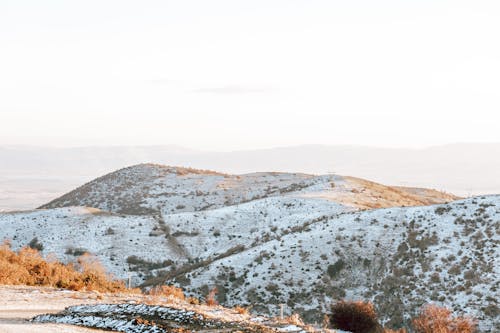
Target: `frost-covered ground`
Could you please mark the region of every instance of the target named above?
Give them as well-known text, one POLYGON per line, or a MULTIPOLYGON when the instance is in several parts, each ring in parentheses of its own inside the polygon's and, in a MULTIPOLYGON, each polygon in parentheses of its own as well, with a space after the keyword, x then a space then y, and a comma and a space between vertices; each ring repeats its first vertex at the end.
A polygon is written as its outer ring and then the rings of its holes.
POLYGON ((280 197, 274 197, 209 211, 166 215, 162 218, 147 216, 119 215, 106 213, 93 209, 78 207, 61 208, 18 213, 0 214, 1 238, 10 240, 14 249, 25 246, 35 239, 42 245, 44 254, 55 254, 58 259, 68 262, 85 252, 96 255, 108 271, 118 278, 128 279, 129 273, 135 284, 145 281, 147 275, 159 270, 170 270, 174 267, 198 263, 227 255, 241 247, 251 247, 299 229, 318 218, 352 210, 327 200, 280 197))
POLYGON ((254 318, 234 313, 228 317, 229 309, 217 308, 217 312, 221 313, 220 318, 216 315, 206 315, 204 311, 199 311, 166 305, 128 304, 100 304, 98 305, 83 305, 70 307, 59 313, 53 314, 40 315, 34 318, 33 322, 52 322, 104 329, 122 332, 139 333, 159 333, 176 331, 176 329, 182 328, 182 332, 253 332, 257 333, 288 332, 306 333, 300 326, 274 323, 265 318, 254 318), (264 319, 257 321, 253 319, 264 319))
POLYGON ((98 255, 106 266, 123 278, 130 268, 139 283, 144 280, 148 264, 140 261, 146 259, 150 263, 167 262, 152 267, 159 277, 145 280, 156 283, 175 282, 196 296, 206 295, 208 289, 217 286, 219 301, 226 305, 251 304, 255 312, 277 314, 278 304, 285 303, 287 313, 298 312, 310 321, 318 321, 332 300, 344 298, 373 300, 384 319, 392 325, 398 325, 415 313, 421 305, 432 301, 475 316, 484 330, 498 325, 499 275, 500 196, 485 196, 434 206, 393 208, 356 212, 327 200, 296 198, 269 198, 210 211, 165 215, 161 224, 152 217, 111 215, 84 208, 64 208, 26 213, 0 215, 2 234, 10 236, 15 247, 25 246, 34 236, 44 245, 44 254, 53 252, 69 260, 68 247, 83 248, 98 255), (150 234, 161 226, 166 234, 150 234), (135 255, 136 259, 130 263, 125 259, 135 255))
POLYGON ((478 318, 481 330, 500 329, 498 304, 500 283, 499 253, 500 215, 500 196, 486 196, 430 206, 402 207, 448 201, 455 197, 429 190, 390 187, 351 177, 274 173, 264 173, 236 176, 204 171, 147 164, 126 168, 100 178, 47 205, 56 208, 0 214, 0 238, 11 240, 14 250, 33 242, 42 246, 44 255, 52 254, 64 261, 71 261, 84 252, 95 254, 109 271, 119 278, 147 286, 163 283, 176 283, 193 295, 203 298, 214 285, 218 288, 218 301, 228 305, 252 305, 253 311, 276 315, 280 304, 286 304, 286 313, 298 312, 310 322, 320 321, 332 301, 343 298, 373 300, 388 326, 399 326, 415 313, 422 304, 433 302, 451 307, 456 312, 466 312, 478 318), (60 207, 73 204, 100 208, 60 207), (361 210, 375 207, 392 207, 383 209, 361 210))
POLYGON ((341 214, 322 218, 300 230, 274 238, 268 242, 245 250, 232 256, 218 260, 176 278, 185 288, 194 292, 216 285, 220 292, 221 301, 227 304, 252 304, 256 311, 276 313, 278 304, 286 302, 289 311, 297 311, 310 320, 318 320, 332 300, 344 298, 373 300, 385 321, 397 326, 414 314, 422 304, 433 302, 447 306, 459 313, 464 312, 478 318, 482 330, 500 329, 498 301, 500 297, 500 196, 489 196, 459 201, 445 205, 404 208, 394 208, 341 214))

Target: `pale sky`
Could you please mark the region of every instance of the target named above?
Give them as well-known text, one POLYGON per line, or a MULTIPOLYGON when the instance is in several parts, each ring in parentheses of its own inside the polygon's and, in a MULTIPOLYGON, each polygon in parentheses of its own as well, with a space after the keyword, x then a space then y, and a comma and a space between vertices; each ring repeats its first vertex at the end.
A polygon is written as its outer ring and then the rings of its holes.
POLYGON ((239 0, 79 1, 0 0, 0 144, 61 145, 154 145, 173 144, 208 150, 246 149, 301 144, 357 144, 387 146, 421 146, 458 142, 500 142, 500 1, 380 0, 301 0, 239 0))

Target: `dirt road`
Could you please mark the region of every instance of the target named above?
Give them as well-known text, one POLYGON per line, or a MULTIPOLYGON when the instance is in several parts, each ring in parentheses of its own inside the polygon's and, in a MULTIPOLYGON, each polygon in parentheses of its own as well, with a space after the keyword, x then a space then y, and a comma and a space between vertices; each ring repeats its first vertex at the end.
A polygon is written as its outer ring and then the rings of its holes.
POLYGON ((37 288, 22 286, 0 286, 0 333, 87 333, 106 332, 101 330, 89 329, 69 325, 30 323, 29 319, 40 314, 58 312, 69 306, 81 304, 110 303, 115 303, 133 301, 134 296, 126 295, 112 295, 100 294, 92 292, 76 292, 64 290, 59 290, 51 288, 37 288))

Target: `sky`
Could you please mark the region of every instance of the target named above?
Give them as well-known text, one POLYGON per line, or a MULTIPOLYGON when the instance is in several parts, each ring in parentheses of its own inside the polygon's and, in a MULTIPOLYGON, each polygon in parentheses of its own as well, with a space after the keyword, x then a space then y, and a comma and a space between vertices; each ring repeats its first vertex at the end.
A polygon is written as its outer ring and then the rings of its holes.
POLYGON ((75 146, 98 145, 155 145, 172 144, 207 150, 237 150, 303 144, 353 144, 395 147, 416 147, 457 142, 500 142, 500 1, 420 0, 354 0, 346 1, 324 0, 238 0, 128 1, 124 0, 54 1, 0 0, 0 144, 75 146))

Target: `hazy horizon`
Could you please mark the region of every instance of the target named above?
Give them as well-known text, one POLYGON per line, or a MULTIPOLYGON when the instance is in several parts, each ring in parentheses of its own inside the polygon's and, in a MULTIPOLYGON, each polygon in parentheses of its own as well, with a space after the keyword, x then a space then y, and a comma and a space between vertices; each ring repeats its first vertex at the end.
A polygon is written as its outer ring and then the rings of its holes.
POLYGON ((69 148, 50 148, 21 146, 8 148, 0 145, 0 201, 0 209, 24 209, 37 207, 89 181, 121 168, 141 163, 153 163, 176 166, 183 166, 236 174, 279 171, 318 174, 336 173, 341 175, 358 177, 388 185, 432 188, 449 192, 461 196, 485 194, 500 194, 500 143, 490 143, 482 144, 466 143, 417 149, 409 148, 382 148, 362 146, 308 145, 234 151, 203 151, 187 149, 174 145, 158 146, 101 146, 69 148))
POLYGON ((271 145, 261 147, 257 146, 238 149, 203 149, 181 144, 173 143, 141 144, 133 145, 100 143, 102 144, 89 144, 73 145, 68 143, 64 144, 28 144, 24 143, 4 144, 0 142, 0 148, 31 148, 54 149, 63 149, 112 148, 168 148, 174 150, 189 151, 203 153, 226 153, 246 151, 267 150, 302 147, 353 147, 379 149, 394 150, 422 150, 442 147, 462 145, 495 145, 500 144, 500 141, 474 141, 454 142, 433 144, 421 145, 394 145, 360 144, 336 144, 310 143, 283 145, 271 145))

